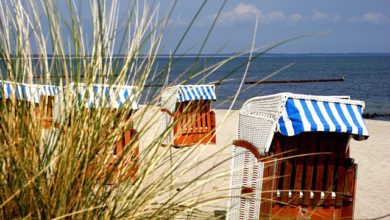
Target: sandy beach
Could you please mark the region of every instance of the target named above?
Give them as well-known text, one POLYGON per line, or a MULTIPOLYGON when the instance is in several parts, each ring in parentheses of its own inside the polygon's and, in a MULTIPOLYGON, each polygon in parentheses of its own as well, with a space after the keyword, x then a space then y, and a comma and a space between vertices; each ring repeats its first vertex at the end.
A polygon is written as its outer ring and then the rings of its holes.
MULTIPOLYGON (((357 192, 356 192, 355 215, 355 219, 363 219, 381 217, 390 214, 390 201, 388 197, 390 190, 389 184, 390 180, 390 162, 389 164, 390 152, 389 144, 390 142, 390 121, 374 120, 365 120, 370 136, 368 140, 364 141, 359 141, 351 140, 350 144, 351 150, 351 156, 358 165, 357 192)), ((232 147, 231 143, 236 138, 237 132, 238 111, 214 110, 216 114, 217 126, 219 126, 217 133, 217 145, 199 145, 195 151, 196 157, 188 160, 201 160, 211 154, 217 153, 217 157, 197 167, 192 174, 198 174, 202 172, 220 161, 231 157, 232 147)), ((229 175, 225 176, 205 185, 203 192, 214 191, 228 188, 230 184, 229 175)), ((229 172, 231 164, 229 160, 216 170, 217 173, 229 172)), ((227 200, 222 200, 217 203, 215 210, 223 210, 227 204, 227 200)), ((145 135, 140 139, 141 150, 150 140, 149 135, 145 135)), ((156 107, 152 107, 148 111, 153 112, 158 122, 161 113, 155 114, 159 111, 156 107)), ((153 127, 149 132, 158 132, 161 124, 155 123, 153 127)), ((179 151, 184 149, 175 149, 172 151, 179 151)), ((191 175, 186 178, 191 178, 191 175)))
POLYGON ((390 193, 390 188, 389 184, 390 180, 390 150, 389 146, 390 140, 390 121, 370 120, 365 120, 370 136, 367 141, 351 141, 351 156, 358 165, 358 173, 356 199, 355 212, 355 218, 358 219, 373 218, 388 215, 387 218, 390 219, 390 201, 388 197, 390 193))

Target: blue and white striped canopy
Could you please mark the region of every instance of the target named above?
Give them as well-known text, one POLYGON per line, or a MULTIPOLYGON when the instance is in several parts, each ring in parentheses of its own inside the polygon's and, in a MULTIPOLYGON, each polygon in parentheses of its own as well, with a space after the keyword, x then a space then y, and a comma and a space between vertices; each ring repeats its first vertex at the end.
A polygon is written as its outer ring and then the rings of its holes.
POLYGON ((10 99, 10 98, 14 97, 18 100, 25 100, 29 102, 39 103, 40 97, 41 96, 53 96, 58 93, 59 89, 59 87, 50 85, 30 84, 10 82, 11 81, 0 81, 1 90, 0 93, 0 98, 10 99))
POLYGON ((350 104, 347 102, 330 102, 317 100, 303 99, 288 98, 281 116, 278 121, 278 130, 282 135, 289 136, 297 135, 303 132, 329 132, 344 133, 368 137, 368 132, 362 117, 363 106, 356 104, 350 104))
POLYGON ((83 104, 85 108, 121 108, 127 103, 131 109, 138 109, 138 104, 136 98, 138 91, 137 87, 131 86, 125 86, 101 84, 86 85, 82 83, 71 83, 67 88, 71 89, 73 95, 77 95, 77 100, 83 104))
POLYGON ((215 87, 214 85, 180 85, 178 86, 177 95, 177 100, 178 102, 182 102, 194 100, 216 100, 215 87))
POLYGON ((134 109, 138 109, 138 104, 135 97, 137 91, 136 87, 130 86, 125 86, 98 84, 87 86, 82 83, 72 83, 67 86, 61 87, 49 85, 19 83, 8 81, 0 81, 0 98, 10 99, 10 98, 14 97, 18 100, 24 100, 30 102, 39 103, 40 99, 40 96, 54 96, 58 97, 64 94, 67 88, 71 88, 73 94, 77 94, 78 100, 83 102, 86 108, 97 108, 101 107, 106 108, 120 108, 131 99, 130 108, 134 109))

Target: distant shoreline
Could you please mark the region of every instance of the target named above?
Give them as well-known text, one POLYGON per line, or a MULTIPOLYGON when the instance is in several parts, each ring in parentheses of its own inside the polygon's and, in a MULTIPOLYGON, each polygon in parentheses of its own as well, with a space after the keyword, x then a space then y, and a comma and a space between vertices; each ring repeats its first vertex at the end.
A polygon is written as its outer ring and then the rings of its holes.
MULTIPOLYGON (((390 52, 385 52, 381 53, 269 53, 261 54, 260 57, 331 57, 344 56, 342 57, 363 56, 390 56, 390 52)), ((177 54, 173 56, 169 54, 161 54, 156 56, 156 58, 214 58, 225 58, 235 56, 237 56, 237 53, 226 53, 224 54, 199 54, 201 55, 195 54, 177 54)), ((66 55, 62 55, 58 56, 54 55, 47 55, 48 58, 79 58, 82 56, 66 55)), ((38 54, 34 54, 30 56, 34 59, 38 59, 45 56, 38 54)), ((112 58, 125 58, 127 55, 113 55, 112 58)), ((237 57, 245 58, 249 57, 249 54, 244 54, 237 57)), ((92 55, 86 55, 81 58, 92 58, 92 55)), ((18 57, 15 55, 11 55, 12 60, 18 57)), ((259 55, 257 52, 252 55, 254 57, 259 55)), ((139 57, 147 57, 144 55, 139 55, 139 57)), ((110 57, 105 57, 108 58, 110 57)))

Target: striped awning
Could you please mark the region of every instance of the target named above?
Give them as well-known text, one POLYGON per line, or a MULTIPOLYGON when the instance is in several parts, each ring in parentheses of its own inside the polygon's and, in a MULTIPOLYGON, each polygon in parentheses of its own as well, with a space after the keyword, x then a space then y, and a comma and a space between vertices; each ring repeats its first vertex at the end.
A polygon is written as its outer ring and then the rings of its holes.
POLYGON ((215 85, 179 85, 178 88, 176 96, 177 96, 177 102, 181 102, 195 100, 216 100, 215 87, 215 85))
POLYGON ((344 133, 366 137, 368 137, 368 132, 362 117, 363 109, 363 102, 359 103, 348 103, 348 101, 332 102, 317 100, 288 98, 282 111, 282 115, 279 119, 277 129, 282 135, 289 136, 297 135, 303 132, 329 132, 344 133))
POLYGON ((24 100, 30 102, 39 103, 40 99, 40 96, 53 96, 58 93, 59 89, 59 87, 50 85, 32 84, 19 83, 8 81, 0 81, 1 90, 0 94, 0 98, 10 99, 10 98, 14 97, 18 100, 24 100))
MULTIPOLYGON (((120 108, 125 106, 125 105, 132 109, 138 109, 137 97, 138 91, 138 87, 122 85, 116 85, 98 84, 86 85, 82 83, 73 83, 66 87, 66 89, 71 89, 72 95, 77 95, 77 99, 84 107, 89 108, 120 108)), ((61 94, 65 93, 61 92, 61 94)))

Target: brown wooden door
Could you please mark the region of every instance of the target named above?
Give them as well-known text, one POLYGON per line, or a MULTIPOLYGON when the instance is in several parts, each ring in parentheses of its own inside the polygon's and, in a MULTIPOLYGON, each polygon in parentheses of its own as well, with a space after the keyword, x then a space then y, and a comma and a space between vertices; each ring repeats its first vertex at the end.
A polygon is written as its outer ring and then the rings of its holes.
POLYGON ((138 165, 139 149, 137 133, 134 129, 132 129, 124 132, 124 133, 120 141, 116 145, 113 150, 113 152, 109 159, 107 166, 108 166, 107 171, 108 175, 114 175, 114 181, 118 181, 135 180, 137 177, 138 165), (131 149, 124 149, 127 147, 131 147, 131 149))
POLYGON ((210 111, 210 100, 204 100, 202 101, 190 101, 186 102, 178 103, 176 108, 176 112, 174 115, 174 144, 178 146, 188 146, 193 145, 199 143, 207 144, 212 143, 216 143, 215 129, 216 125, 214 112, 210 111))
POLYGON ((325 133, 304 133, 294 137, 286 137, 279 134, 275 134, 270 150, 274 156, 270 158, 268 157, 266 162, 268 165, 264 172, 263 190, 261 208, 261 218, 284 219, 353 219, 353 213, 356 179, 357 166, 349 156, 349 136, 345 134, 325 133), (273 184, 269 185, 271 179, 273 184))

